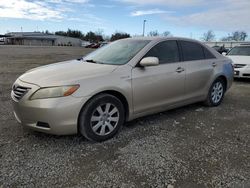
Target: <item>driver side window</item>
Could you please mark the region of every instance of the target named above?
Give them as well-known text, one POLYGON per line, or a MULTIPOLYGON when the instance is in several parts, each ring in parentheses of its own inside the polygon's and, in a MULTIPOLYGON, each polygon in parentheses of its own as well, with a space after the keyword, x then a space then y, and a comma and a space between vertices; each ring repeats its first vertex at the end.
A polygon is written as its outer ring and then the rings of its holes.
POLYGON ((181 61, 180 60, 179 51, 176 41, 164 41, 159 43, 150 49, 144 57, 158 57, 159 59, 159 63, 162 64, 177 62, 181 61))

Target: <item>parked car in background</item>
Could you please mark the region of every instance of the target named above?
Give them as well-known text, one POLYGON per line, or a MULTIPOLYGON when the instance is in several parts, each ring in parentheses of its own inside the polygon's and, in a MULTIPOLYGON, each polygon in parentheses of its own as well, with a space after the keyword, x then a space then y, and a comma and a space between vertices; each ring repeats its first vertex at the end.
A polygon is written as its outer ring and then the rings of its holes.
POLYGON ((85 48, 92 48, 96 49, 100 47, 101 44, 99 43, 92 43, 90 44, 85 46, 85 48))
POLYGON ((250 78, 250 44, 246 44, 248 45, 243 45, 237 46, 233 48, 228 52, 226 56, 233 60, 234 72, 234 77, 243 78, 250 78))
POLYGON ((92 48, 96 49, 100 47, 101 43, 96 43, 92 45, 91 48, 92 48))
POLYGON ((125 121, 129 121, 139 117, 197 102, 203 101, 209 106, 217 106, 221 104, 225 93, 231 86, 233 79, 232 61, 221 55, 211 48, 195 40, 180 38, 169 38, 144 37, 118 40, 109 44, 104 48, 100 48, 79 60, 74 60, 48 65, 30 70, 19 77, 13 85, 11 95, 13 100, 14 114, 18 122, 27 127, 42 132, 60 135, 80 133, 90 140, 101 141, 111 138, 120 130, 125 121))
POLYGON ((87 41, 83 41, 81 46, 84 47, 85 47, 91 44, 91 43, 87 41))
POLYGON ((85 48, 90 48, 94 45, 96 44, 92 43, 91 43, 87 45, 86 44, 85 48))
POLYGON ((224 45, 222 46, 215 46, 211 47, 213 48, 218 52, 221 54, 223 53, 227 53, 229 50, 230 49, 226 49, 224 45))
POLYGON ((5 43, 5 42, 4 38, 0 38, 0 45, 6 44, 5 43))
POLYGON ((108 44, 108 42, 101 42, 100 47, 102 47, 108 44))

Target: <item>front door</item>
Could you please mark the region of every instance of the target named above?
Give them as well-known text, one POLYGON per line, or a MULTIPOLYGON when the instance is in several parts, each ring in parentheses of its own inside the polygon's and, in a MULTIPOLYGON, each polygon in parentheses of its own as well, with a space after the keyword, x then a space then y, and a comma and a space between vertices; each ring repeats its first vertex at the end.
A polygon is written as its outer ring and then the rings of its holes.
POLYGON ((154 46, 144 57, 158 57, 160 64, 156 66, 141 67, 137 67, 133 68, 132 73, 133 102, 134 108, 134 113, 137 114, 154 111, 160 108, 164 108, 165 106, 174 104, 181 101, 185 91, 185 70, 181 61, 180 63, 180 57, 177 42, 174 40, 170 40, 161 42, 154 46))

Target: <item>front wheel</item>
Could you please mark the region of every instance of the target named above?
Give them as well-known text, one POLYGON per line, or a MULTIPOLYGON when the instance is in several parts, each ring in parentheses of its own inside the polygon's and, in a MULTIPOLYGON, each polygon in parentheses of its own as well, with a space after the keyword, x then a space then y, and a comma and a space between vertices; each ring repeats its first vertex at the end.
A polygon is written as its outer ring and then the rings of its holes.
POLYGON ((107 94, 101 94, 96 96, 87 103, 82 110, 80 114, 79 121, 79 129, 80 133, 88 139, 90 140, 97 141, 103 141, 108 139, 112 137, 116 134, 123 124, 125 115, 124 114, 124 109, 123 105, 119 99, 114 96, 107 94))
POLYGON ((206 105, 211 106, 216 106, 220 105, 224 97, 225 89, 226 89, 225 86, 224 80, 223 80, 219 78, 215 80, 211 86, 209 90, 209 92, 207 98, 205 102, 206 105))

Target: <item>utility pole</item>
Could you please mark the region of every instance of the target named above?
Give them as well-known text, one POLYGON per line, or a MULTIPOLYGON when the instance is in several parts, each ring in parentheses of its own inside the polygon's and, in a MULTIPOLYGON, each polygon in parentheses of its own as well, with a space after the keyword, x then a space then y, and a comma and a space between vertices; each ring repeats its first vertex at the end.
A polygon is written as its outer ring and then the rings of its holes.
POLYGON ((143 20, 143 37, 145 33, 145 24, 147 20, 143 20))

